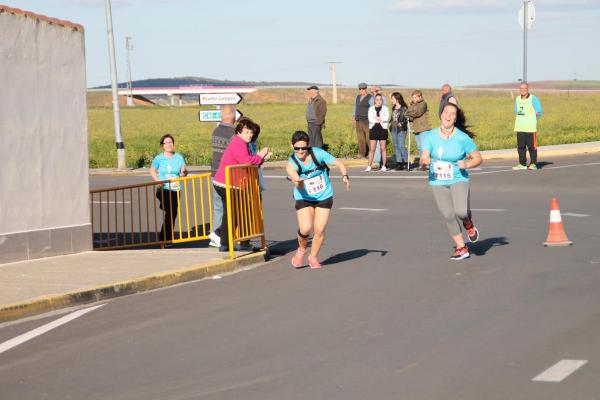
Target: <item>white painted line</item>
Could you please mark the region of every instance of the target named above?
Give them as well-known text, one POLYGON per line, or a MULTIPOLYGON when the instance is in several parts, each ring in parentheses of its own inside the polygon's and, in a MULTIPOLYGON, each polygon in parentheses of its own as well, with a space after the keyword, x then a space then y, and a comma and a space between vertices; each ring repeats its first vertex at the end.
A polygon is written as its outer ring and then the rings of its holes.
POLYGON ((557 363, 548 369, 532 379, 532 381, 549 382, 560 382, 566 378, 573 373, 582 366, 587 363, 587 360, 562 360, 557 363))
MULTIPOLYGON (((391 175, 351 175, 349 180, 362 179, 426 179, 429 177, 425 174, 421 175, 406 176, 402 175, 395 175, 389 174, 391 175)), ((271 179, 285 179, 285 176, 275 175, 265 175, 264 178, 271 179)), ((341 179, 341 176, 330 176, 330 179, 341 179)))
POLYGON ((387 211, 387 209, 383 209, 365 208, 358 208, 348 207, 344 207, 342 208, 338 208, 341 210, 360 211, 371 211, 378 212, 387 211))
POLYGON ((474 175, 491 174, 504 172, 527 173, 532 172, 530 173, 535 173, 541 171, 556 169, 569 168, 580 167, 600 165, 600 163, 586 163, 582 164, 577 164, 561 166, 549 167, 543 167, 536 171, 515 171, 511 169, 502 170, 494 171, 477 172, 473 172, 469 175, 474 175))
POLYGON ((472 211, 485 212, 503 212, 508 210, 506 209, 477 209, 473 208, 472 211))
POLYGON ((568 213, 562 213, 563 216, 568 216, 582 218, 586 217, 590 217, 591 215, 586 214, 570 213, 566 212, 568 213))
POLYGON ((71 321, 105 305, 104 303, 100 305, 80 310, 79 310, 28 332, 0 344, 0 354, 47 332, 71 321))

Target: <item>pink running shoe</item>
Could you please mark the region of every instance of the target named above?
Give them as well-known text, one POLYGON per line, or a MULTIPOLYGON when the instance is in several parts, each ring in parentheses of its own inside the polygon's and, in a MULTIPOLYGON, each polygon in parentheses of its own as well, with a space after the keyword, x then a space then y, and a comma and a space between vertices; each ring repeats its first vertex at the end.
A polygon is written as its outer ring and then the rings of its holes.
POLYGON ((308 263, 311 269, 320 269, 322 266, 318 260, 316 256, 309 256, 308 259, 308 263))
POLYGON ((306 252, 306 248, 302 249, 298 248, 296 253, 293 257, 291 262, 294 267, 297 268, 301 268, 304 264, 303 262, 304 256, 306 252))

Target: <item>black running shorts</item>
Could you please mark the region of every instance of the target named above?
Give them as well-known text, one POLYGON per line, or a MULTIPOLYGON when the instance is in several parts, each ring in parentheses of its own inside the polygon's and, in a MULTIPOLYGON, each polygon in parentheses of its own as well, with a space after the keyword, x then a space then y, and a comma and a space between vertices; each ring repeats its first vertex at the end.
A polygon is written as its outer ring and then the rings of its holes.
POLYGON ((331 209, 333 205, 333 197, 329 198, 321 201, 318 201, 296 200, 295 207, 296 211, 307 207, 322 208, 331 209))

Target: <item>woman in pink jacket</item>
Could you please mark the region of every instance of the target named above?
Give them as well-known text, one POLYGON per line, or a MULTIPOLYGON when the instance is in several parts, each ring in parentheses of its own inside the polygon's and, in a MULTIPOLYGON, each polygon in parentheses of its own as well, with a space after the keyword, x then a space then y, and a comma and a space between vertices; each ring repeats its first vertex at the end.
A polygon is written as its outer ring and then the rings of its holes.
MULTIPOLYGON (((246 164, 260 165, 272 155, 267 148, 263 148, 254 155, 251 152, 248 145, 251 141, 255 130, 257 130, 256 125, 250 118, 241 118, 235 129, 235 134, 222 156, 218 169, 212 182, 217 193, 221 198, 224 206, 224 212, 220 229, 220 236, 221 242, 220 251, 229 251, 228 242, 228 213, 226 197, 226 187, 225 170, 227 166, 246 164)), ((229 183, 233 186, 240 185, 235 180, 229 183)), ((232 207, 234 210, 237 205, 233 203, 232 207)), ((241 180, 238 174, 237 179, 241 180)))

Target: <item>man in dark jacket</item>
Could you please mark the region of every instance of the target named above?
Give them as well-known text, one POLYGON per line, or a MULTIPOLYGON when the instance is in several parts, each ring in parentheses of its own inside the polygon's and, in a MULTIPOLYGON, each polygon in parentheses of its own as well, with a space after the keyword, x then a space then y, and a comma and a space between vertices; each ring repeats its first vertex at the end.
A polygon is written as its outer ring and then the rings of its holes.
POLYGON ((458 101, 456 97, 452 92, 452 90, 451 86, 447 83, 441 87, 441 92, 439 108, 438 115, 440 118, 444 107, 449 103, 451 103, 455 105, 458 105, 458 101))
MULTIPOLYGON (((220 163, 223 154, 235 133, 235 129, 234 125, 235 121, 236 113, 235 107, 231 105, 223 105, 221 112, 221 121, 214 130, 212 134, 212 141, 211 145, 212 149, 211 176, 215 175, 220 163)), ((220 197, 216 192, 213 185, 211 185, 212 189, 213 219, 213 227, 217 227, 221 226, 223 214, 223 205, 220 197)), ((209 245, 215 247, 220 247, 220 232, 213 231, 208 235, 211 240, 209 245)))
POLYGON ((309 95, 309 99, 306 111, 306 116, 308 127, 308 133, 310 142, 310 146, 323 148, 323 143, 322 130, 325 126, 325 119, 327 111, 327 102, 319 93, 319 88, 313 85, 307 88, 309 95))
POLYGON ((368 154, 369 132, 368 112, 370 105, 371 95, 367 93, 367 83, 360 83, 358 86, 359 92, 355 101, 355 106, 352 119, 355 123, 357 137, 357 141, 359 149, 359 157, 366 158, 368 154))

